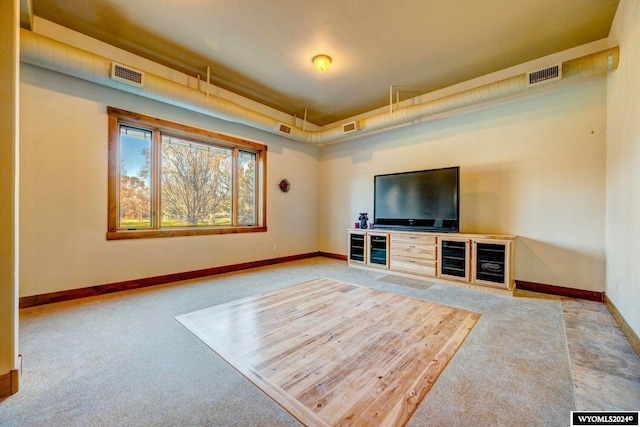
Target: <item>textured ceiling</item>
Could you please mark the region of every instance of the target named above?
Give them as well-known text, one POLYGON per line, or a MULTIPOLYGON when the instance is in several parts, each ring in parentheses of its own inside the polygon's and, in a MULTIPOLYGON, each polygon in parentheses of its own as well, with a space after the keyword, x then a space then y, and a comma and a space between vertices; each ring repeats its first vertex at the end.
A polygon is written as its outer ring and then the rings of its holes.
POLYGON ((607 37, 619 0, 393 0, 234 0, 32 0, 35 15, 191 75, 206 76, 206 67, 211 66, 211 83, 301 118, 307 108, 309 121, 318 125, 327 124, 389 104, 389 85, 399 88, 403 99, 432 91, 550 54, 607 37), (335 60, 329 70, 321 73, 313 68, 310 58, 319 53, 329 54, 335 60))

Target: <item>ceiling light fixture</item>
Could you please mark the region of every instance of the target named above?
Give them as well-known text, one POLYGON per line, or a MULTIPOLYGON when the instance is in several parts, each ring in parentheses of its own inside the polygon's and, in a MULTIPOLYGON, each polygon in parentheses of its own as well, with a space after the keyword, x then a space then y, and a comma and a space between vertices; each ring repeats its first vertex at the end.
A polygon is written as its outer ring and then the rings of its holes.
POLYGON ((324 71, 328 69, 332 63, 332 59, 328 55, 320 54, 322 55, 317 55, 312 58, 312 62, 316 68, 320 71, 324 71))

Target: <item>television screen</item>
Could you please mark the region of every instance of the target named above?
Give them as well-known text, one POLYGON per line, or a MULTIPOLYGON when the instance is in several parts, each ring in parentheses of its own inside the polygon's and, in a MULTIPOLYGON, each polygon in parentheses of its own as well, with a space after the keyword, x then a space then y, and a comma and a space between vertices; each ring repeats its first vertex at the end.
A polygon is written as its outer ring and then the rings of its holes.
POLYGON ((446 168, 381 175, 375 175, 374 180, 374 228, 411 228, 429 231, 454 232, 459 232, 459 167, 446 168))

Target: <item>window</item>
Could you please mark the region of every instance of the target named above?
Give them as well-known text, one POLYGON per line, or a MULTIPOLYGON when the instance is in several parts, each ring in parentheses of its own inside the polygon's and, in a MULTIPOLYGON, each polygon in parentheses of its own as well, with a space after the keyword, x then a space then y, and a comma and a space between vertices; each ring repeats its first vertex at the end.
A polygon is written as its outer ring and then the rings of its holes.
POLYGON ((109 107, 109 201, 108 226, 107 239, 125 239, 227 233, 266 231, 265 210, 265 192, 266 146, 237 138, 137 114, 109 107))

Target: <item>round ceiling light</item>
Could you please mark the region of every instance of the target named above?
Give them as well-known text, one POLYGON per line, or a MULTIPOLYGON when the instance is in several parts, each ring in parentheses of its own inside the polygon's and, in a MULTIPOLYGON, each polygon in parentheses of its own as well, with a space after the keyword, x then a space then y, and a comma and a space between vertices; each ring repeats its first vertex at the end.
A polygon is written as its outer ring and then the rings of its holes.
POLYGON ((332 63, 332 59, 328 55, 320 54, 322 55, 317 55, 312 58, 312 62, 316 68, 320 71, 324 71, 328 69, 332 63))

